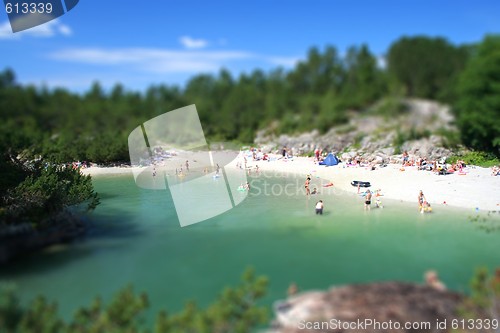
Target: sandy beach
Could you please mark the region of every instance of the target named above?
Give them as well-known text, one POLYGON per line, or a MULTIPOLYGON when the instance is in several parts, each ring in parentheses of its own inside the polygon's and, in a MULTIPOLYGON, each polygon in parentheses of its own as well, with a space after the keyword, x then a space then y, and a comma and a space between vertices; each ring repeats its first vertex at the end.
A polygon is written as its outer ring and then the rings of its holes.
MULTIPOLYGON (((385 198, 399 200, 417 204, 417 198, 419 190, 423 191, 428 201, 435 209, 445 205, 464 208, 476 211, 500 211, 500 177, 492 177, 490 168, 473 167, 467 167, 465 175, 454 174, 444 175, 437 175, 428 171, 420 171, 415 167, 406 167, 405 171, 401 171, 401 165, 390 164, 386 167, 373 170, 363 167, 349 167, 341 163, 339 165, 327 167, 318 165, 313 158, 303 157, 296 157, 292 160, 276 159, 272 161, 248 161, 247 166, 254 175, 257 164, 261 173, 266 171, 284 173, 292 173, 305 176, 311 174, 313 179, 311 188, 315 186, 319 189, 322 183, 319 179, 324 179, 333 182, 335 188, 352 193, 357 193, 357 188, 351 185, 351 181, 355 180, 371 182, 371 190, 381 189, 385 198)), ((98 175, 125 174, 132 174, 133 170, 140 170, 144 168, 132 167, 92 167, 82 170, 83 174, 98 175)))

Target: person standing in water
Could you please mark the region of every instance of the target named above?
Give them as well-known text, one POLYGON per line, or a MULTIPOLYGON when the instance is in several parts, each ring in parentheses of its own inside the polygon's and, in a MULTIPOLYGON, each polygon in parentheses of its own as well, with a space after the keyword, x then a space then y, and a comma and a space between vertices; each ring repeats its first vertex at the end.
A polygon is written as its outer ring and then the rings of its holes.
POLYGON ((189 172, 189 163, 187 159, 185 163, 186 169, 186 171, 189 172))
POLYGON ((311 180, 309 176, 306 179, 304 187, 305 187, 306 191, 306 196, 309 196, 310 194, 310 187, 309 189, 310 184, 310 180, 311 180))
POLYGON ((323 213, 324 205, 322 200, 319 200, 316 204, 315 209, 316 215, 322 215, 323 213))
POLYGON ((418 196, 419 212, 423 207, 424 201, 426 201, 426 199, 424 195, 422 190, 421 189, 418 196))
POLYGON ((366 210, 370 210, 371 208, 371 202, 372 194, 370 190, 367 190, 365 198, 364 209, 366 210))

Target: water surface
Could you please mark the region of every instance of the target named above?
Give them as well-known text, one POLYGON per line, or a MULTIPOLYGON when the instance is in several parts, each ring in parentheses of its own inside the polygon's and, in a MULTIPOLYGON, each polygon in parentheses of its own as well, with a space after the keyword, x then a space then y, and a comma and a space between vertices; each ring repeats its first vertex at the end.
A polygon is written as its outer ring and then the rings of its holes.
POLYGON ((294 282, 302 289, 324 289, 332 285, 387 280, 421 281, 425 270, 437 269, 441 278, 450 289, 466 290, 474 269, 479 266, 500 267, 500 233, 486 233, 467 221, 467 217, 475 212, 435 206, 434 213, 421 215, 412 204, 384 200, 385 208, 364 212, 361 198, 354 193, 340 192, 327 195, 323 193, 308 200, 302 195, 264 195, 263 181, 276 190, 289 183, 288 189, 301 191, 303 179, 254 177, 250 195, 244 202, 232 210, 204 222, 183 228, 179 225, 169 192, 139 189, 129 175, 95 176, 94 185, 101 196, 101 204, 91 216, 92 230, 85 238, 66 246, 57 246, 5 267, 0 274, 0 280, 16 283, 24 302, 41 293, 58 301, 63 315, 68 318, 80 305, 86 305, 98 294, 107 299, 120 288, 130 283, 138 290, 149 292, 153 309, 166 308, 172 312, 180 309, 188 299, 195 299, 202 305, 209 304, 225 286, 236 284, 246 267, 253 266, 257 272, 270 278, 269 294, 263 301, 266 305, 284 297, 289 283, 294 282), (320 198, 325 201, 325 215, 314 216, 314 203, 320 198))

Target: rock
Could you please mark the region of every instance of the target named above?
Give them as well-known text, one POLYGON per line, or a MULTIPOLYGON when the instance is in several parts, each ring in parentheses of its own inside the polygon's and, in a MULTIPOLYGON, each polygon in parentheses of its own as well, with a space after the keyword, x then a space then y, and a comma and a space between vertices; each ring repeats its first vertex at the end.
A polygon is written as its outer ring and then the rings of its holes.
POLYGON ((281 135, 277 138, 275 134, 277 126, 275 123, 267 130, 258 131, 254 142, 262 146, 265 152, 278 151, 285 145, 294 155, 311 153, 316 148, 341 155, 344 161, 354 156, 348 156, 341 152, 355 149, 364 154, 363 157, 378 161, 380 157, 388 160, 400 162, 399 157, 392 157, 397 148, 401 151, 407 150, 414 157, 425 157, 432 160, 452 155, 451 151, 443 146, 444 138, 435 134, 438 130, 445 129, 449 131, 456 130, 453 124, 453 116, 448 107, 435 102, 416 99, 409 99, 405 101, 408 109, 404 116, 387 119, 377 116, 369 116, 352 113, 349 123, 331 129, 324 135, 315 130, 297 135, 281 135), (411 140, 401 143, 401 137, 417 137, 422 136, 417 140, 411 140))
MULTIPOLYGON (((350 285, 332 288, 326 292, 314 291, 299 294, 281 302, 277 302, 274 307, 275 319, 273 326, 275 333, 297 333, 318 332, 318 329, 308 329, 300 326, 300 322, 328 322, 332 319, 348 322, 354 322, 358 320, 370 319, 380 322, 428 322, 435 324, 437 320, 445 320, 449 322, 456 317, 457 310, 463 300, 463 295, 449 291, 441 291, 429 286, 402 282, 384 282, 359 285, 350 285)), ((363 330, 354 328, 337 329, 330 327, 322 327, 321 332, 341 332, 345 333, 362 331, 371 332, 379 332, 372 328, 368 327, 363 330)), ((396 329, 389 332, 414 332, 410 330, 396 329)), ((423 332, 427 330, 419 330, 423 332)))

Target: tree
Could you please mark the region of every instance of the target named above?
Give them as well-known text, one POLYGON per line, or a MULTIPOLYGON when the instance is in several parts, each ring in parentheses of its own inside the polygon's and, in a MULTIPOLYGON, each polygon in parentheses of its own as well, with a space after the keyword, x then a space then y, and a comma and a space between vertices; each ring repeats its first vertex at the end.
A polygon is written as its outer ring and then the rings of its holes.
POLYGON ((371 53, 366 45, 362 45, 359 49, 352 46, 348 51, 345 59, 346 77, 345 83, 342 88, 342 98, 346 107, 358 109, 366 107, 380 98, 385 91, 385 85, 383 76, 381 71, 377 66, 377 59, 371 53))
POLYGON ((393 43, 390 47, 388 53, 388 70, 391 78, 404 87, 407 96, 433 99, 440 99, 448 92, 449 86, 453 85, 454 80, 458 74, 464 67, 467 60, 467 53, 465 48, 457 48, 452 45, 444 38, 432 38, 421 36, 415 37, 404 37, 393 43))
POLYGON ((487 36, 479 45, 476 53, 470 61, 461 76, 458 87, 459 97, 455 104, 458 125, 460 129, 463 142, 470 147, 474 149, 481 150, 500 156, 500 43, 500 36, 487 36))

